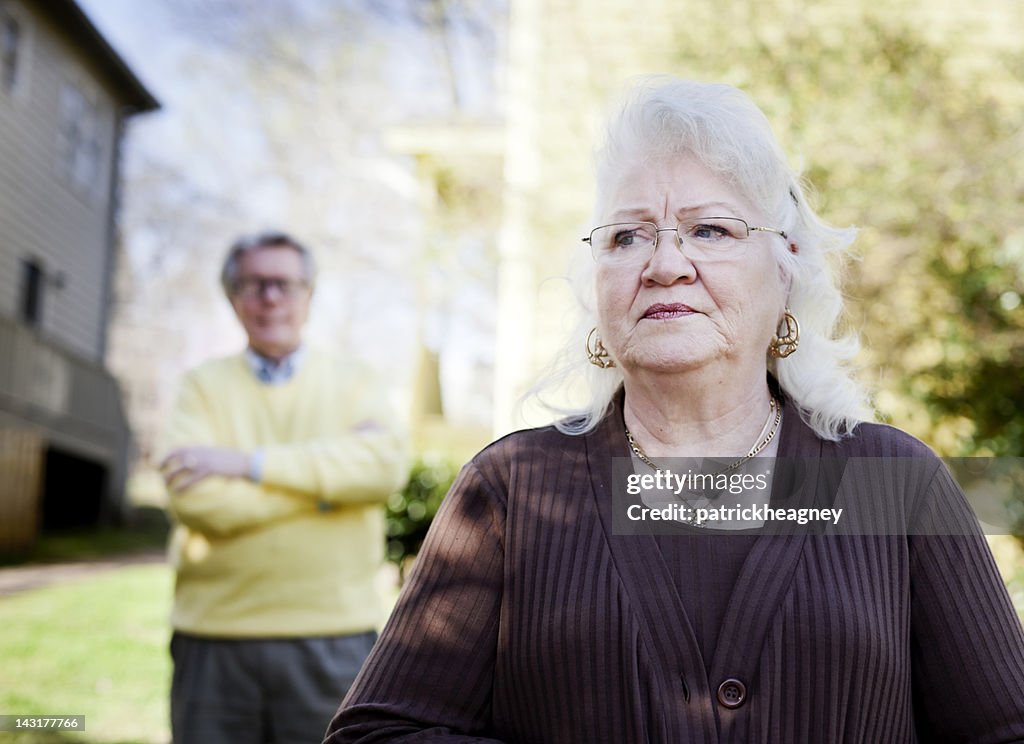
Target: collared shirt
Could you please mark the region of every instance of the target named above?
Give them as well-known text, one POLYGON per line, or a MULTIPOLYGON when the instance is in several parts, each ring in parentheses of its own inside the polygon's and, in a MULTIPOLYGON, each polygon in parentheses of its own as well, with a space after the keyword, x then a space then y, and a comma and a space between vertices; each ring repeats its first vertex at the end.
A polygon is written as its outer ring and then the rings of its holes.
MULTIPOLYGON (((305 347, 301 346, 293 352, 280 360, 272 360, 258 353, 251 348, 247 348, 245 352, 245 358, 253 374, 261 383, 269 385, 280 385, 289 381, 299 369, 305 357, 305 347)), ((261 482, 264 458, 264 453, 262 449, 256 449, 249 454, 249 476, 251 480, 257 483, 261 482)))
POLYGON ((269 359, 250 348, 246 348, 245 355, 246 359, 253 373, 260 382, 271 385, 278 385, 289 381, 299 369, 305 356, 305 348, 301 346, 293 352, 280 360, 269 359))

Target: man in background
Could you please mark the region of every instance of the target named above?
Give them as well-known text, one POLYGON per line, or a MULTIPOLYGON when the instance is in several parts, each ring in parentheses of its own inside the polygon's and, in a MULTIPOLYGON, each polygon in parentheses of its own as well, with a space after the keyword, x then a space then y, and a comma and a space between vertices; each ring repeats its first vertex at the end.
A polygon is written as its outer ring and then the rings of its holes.
POLYGON ((374 642, 382 613, 374 583, 384 552, 383 501, 402 486, 407 476, 407 449, 396 418, 374 376, 332 356, 312 350, 301 342, 315 280, 314 258, 306 248, 285 233, 266 233, 237 241, 229 251, 220 279, 249 342, 245 352, 205 363, 185 376, 167 434, 169 451, 161 467, 170 494, 169 508, 174 524, 170 550, 177 574, 173 610, 171 718, 175 744, 317 742, 374 642))

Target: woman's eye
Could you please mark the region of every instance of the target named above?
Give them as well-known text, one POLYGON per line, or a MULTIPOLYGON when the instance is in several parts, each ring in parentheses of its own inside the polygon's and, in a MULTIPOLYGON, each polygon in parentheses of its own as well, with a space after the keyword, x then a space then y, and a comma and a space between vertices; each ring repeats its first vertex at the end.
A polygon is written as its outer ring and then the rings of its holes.
POLYGON ((710 224, 699 224, 694 226, 689 232, 692 237, 702 240, 718 240, 730 236, 729 232, 721 226, 710 224))
POLYGON ((617 247, 631 247, 637 240, 637 230, 630 230, 628 231, 623 231, 619 232, 615 235, 614 244, 617 247))

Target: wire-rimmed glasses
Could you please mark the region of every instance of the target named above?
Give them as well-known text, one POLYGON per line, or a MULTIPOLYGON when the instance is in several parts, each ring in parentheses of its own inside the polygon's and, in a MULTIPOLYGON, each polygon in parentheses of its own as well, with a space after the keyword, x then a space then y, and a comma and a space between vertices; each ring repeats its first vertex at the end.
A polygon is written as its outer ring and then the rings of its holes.
POLYGON ((597 227, 581 240, 590 244, 593 257, 597 262, 618 265, 645 264, 653 257, 661 232, 676 232, 680 247, 689 258, 699 260, 711 260, 732 258, 743 251, 747 239, 752 231, 772 232, 788 239, 786 232, 769 227, 751 226, 743 219, 732 217, 703 217, 682 222, 673 228, 660 228, 653 222, 629 222, 613 223, 597 227))
POLYGON ((281 296, 290 299, 297 296, 309 287, 309 283, 303 279, 298 279, 271 277, 244 277, 235 281, 231 287, 231 295, 250 300, 263 297, 269 290, 274 289, 281 296))

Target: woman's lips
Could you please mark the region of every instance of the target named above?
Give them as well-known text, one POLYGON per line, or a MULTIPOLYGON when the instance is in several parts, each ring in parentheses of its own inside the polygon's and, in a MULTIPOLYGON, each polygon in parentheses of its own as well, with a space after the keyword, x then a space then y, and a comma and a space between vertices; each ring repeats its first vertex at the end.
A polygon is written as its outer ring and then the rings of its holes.
POLYGON ((698 312, 687 305, 681 303, 665 304, 659 303, 651 306, 646 310, 643 316, 644 319, 670 319, 693 314, 698 312))

